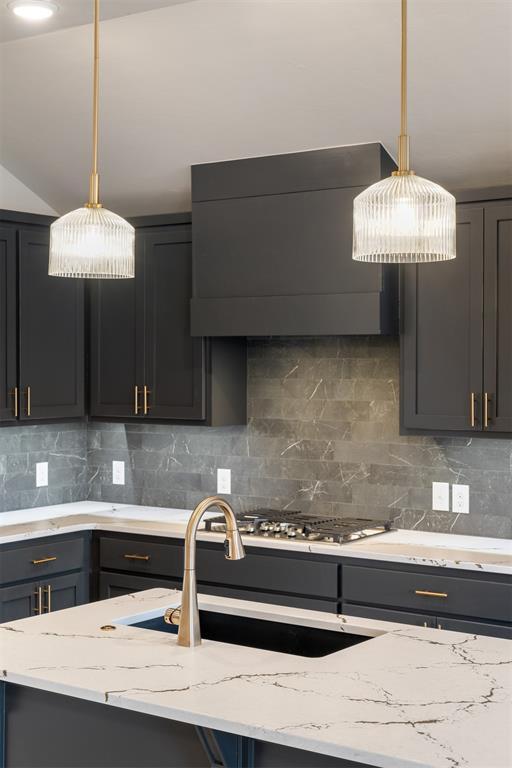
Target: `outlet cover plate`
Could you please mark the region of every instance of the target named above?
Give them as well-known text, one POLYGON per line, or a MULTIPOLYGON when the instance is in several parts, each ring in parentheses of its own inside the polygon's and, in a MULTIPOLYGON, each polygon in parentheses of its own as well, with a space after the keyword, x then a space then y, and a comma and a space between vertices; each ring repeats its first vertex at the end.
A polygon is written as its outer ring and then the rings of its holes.
POLYGON ((36 487, 44 487, 48 486, 48 462, 36 462, 36 487))
POLYGON ((469 492, 470 488, 469 485, 459 484, 453 484, 452 489, 452 509, 455 514, 469 514, 469 492))
POLYGON ((115 459, 112 463, 112 480, 113 484, 118 485, 125 485, 125 461, 115 461, 115 459))
POLYGON ((450 487, 449 483, 443 482, 432 482, 432 509, 436 511, 450 511, 450 487))
POLYGON ((218 468, 217 471, 217 494, 231 494, 231 469, 222 469, 218 468))

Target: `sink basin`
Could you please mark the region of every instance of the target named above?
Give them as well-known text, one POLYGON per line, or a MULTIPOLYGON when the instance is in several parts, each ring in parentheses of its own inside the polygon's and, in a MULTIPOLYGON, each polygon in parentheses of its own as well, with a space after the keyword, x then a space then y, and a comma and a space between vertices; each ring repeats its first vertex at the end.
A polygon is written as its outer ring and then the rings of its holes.
MULTIPOLYGON (((203 610, 200 614, 201 632, 202 638, 219 642, 308 657, 322 657, 371 639, 371 637, 299 625, 295 625, 267 620, 203 610)), ((130 624, 135 627, 177 634, 178 626, 166 624, 162 616, 130 624)))

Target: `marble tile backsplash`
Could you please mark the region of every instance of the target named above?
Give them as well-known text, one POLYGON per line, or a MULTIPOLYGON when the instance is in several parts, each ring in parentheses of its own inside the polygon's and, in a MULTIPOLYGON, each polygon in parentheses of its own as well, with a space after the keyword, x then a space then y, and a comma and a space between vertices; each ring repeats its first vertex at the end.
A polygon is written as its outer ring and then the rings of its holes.
POLYGON ((87 498, 88 493, 87 442, 87 428, 85 423, 68 423, 68 424, 2 427, 0 431, 0 512, 11 510, 83 500, 87 498), (49 487, 36 488, 36 462, 48 462, 49 478, 49 487))
MULTIPOLYGON (((467 438, 400 437, 398 419, 398 340, 379 337, 323 337, 258 339, 249 340, 249 423, 247 427, 216 428, 138 424, 89 423, 88 431, 88 491, 90 499, 189 508, 206 495, 216 492, 216 471, 219 467, 232 469, 232 499, 237 510, 249 510, 261 506, 306 510, 316 515, 394 517, 401 527, 502 537, 512 536, 512 440, 467 438), (431 512, 431 486, 433 481, 469 483, 471 512, 467 515, 431 512), (126 486, 112 486, 111 468, 113 459, 126 461, 126 486)), ((60 468, 68 479, 76 472, 76 493, 84 484, 81 450, 73 450, 76 462, 60 468)), ((15 471, 12 482, 23 484, 23 471, 15 471)), ((62 492, 68 492, 68 486, 62 482, 62 492)), ((32 460, 27 453, 27 467, 32 460)))

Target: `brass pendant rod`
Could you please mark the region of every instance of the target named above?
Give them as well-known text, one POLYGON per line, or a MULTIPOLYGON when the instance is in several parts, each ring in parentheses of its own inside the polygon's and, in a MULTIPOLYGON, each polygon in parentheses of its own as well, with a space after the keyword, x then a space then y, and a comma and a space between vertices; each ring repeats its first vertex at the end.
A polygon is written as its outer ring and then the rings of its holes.
POLYGON ((409 172, 409 137, 407 133, 408 128, 407 123, 407 52, 407 0, 401 0, 401 115, 400 132, 398 148, 398 172, 406 174, 409 172))
POLYGON ((99 201, 98 148, 99 103, 99 4, 100 0, 94 0, 94 53, 93 76, 93 103, 92 132, 92 169, 90 177, 89 200, 88 207, 101 207, 99 201))

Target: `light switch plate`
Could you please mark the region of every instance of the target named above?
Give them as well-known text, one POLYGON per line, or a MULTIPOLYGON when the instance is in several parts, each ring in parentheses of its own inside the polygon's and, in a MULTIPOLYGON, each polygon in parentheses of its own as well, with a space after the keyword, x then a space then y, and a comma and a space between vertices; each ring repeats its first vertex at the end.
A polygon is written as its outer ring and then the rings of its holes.
POLYGON ((231 494, 231 469, 220 469, 220 467, 217 471, 217 493, 222 494, 231 494))
POLYGON ((452 489, 452 509, 455 514, 469 514, 469 485, 457 484, 453 484, 452 489))
POLYGON ((48 486, 48 462, 36 462, 36 487, 43 487, 48 486))
POLYGON ((115 461, 115 459, 112 463, 112 480, 113 484, 118 485, 125 485, 125 461, 115 461))
POLYGON ((432 509, 436 511, 450 511, 450 487, 449 483, 441 482, 432 482, 432 509))

